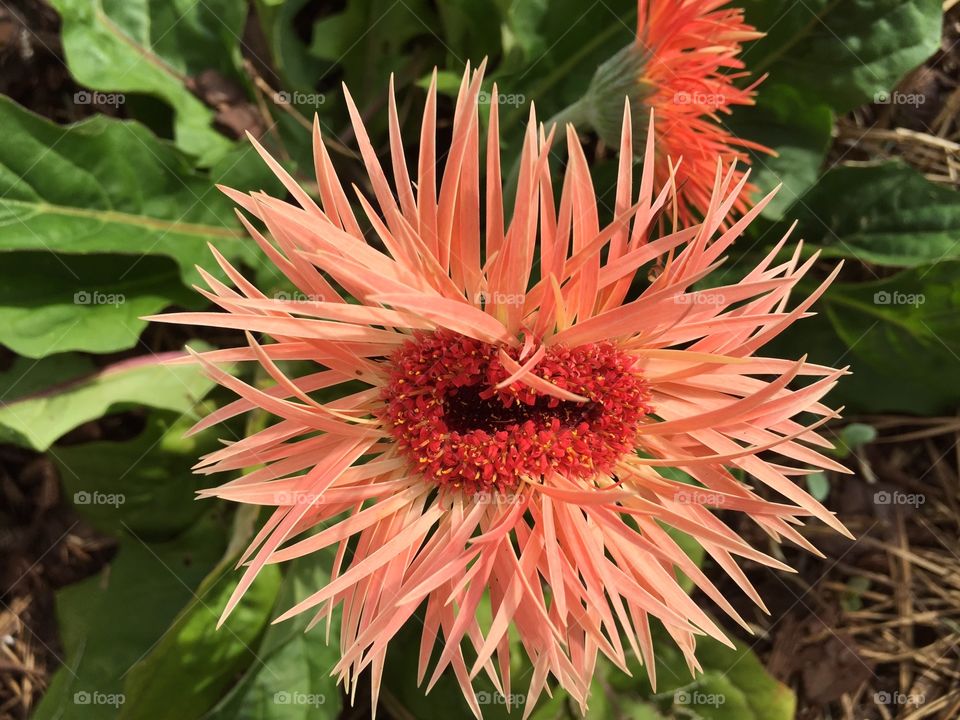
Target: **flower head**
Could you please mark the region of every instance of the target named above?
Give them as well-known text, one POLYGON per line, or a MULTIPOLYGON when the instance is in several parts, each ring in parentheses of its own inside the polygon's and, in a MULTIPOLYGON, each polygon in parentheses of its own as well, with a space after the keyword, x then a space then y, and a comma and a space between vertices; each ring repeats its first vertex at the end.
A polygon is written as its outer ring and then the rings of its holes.
POLYGON ((719 509, 745 513, 771 535, 811 547, 796 528, 810 515, 843 532, 836 518, 794 482, 813 468, 843 469, 816 449, 829 446, 815 428, 837 414, 819 402, 843 371, 755 354, 808 310, 833 277, 790 309, 790 292, 816 259, 776 261, 785 240, 740 281, 697 291, 693 285, 716 272, 724 254, 768 199, 727 223, 747 181, 733 168, 713 173, 704 222, 658 238, 656 218, 671 195, 670 184, 654 194, 655 135, 647 135, 644 173, 634 188, 629 103, 623 117, 622 158, 612 222, 602 224, 587 163, 572 127, 565 128, 569 159, 557 202, 549 159, 556 129, 538 127, 533 112, 526 132, 512 219, 504 223, 496 99, 486 135, 486 183, 480 182, 478 99, 482 74, 468 69, 457 101, 452 138, 441 173, 437 167, 435 81, 428 92, 414 182, 410 178, 392 92, 389 106, 390 174, 382 167, 348 93, 347 100, 374 199, 356 192, 364 217, 357 218, 314 125, 319 205, 258 146, 296 202, 226 190, 252 218, 243 220, 255 242, 307 299, 265 296, 217 252, 216 259, 233 288, 207 274, 205 295, 225 311, 166 315, 160 320, 246 330, 246 346, 195 354, 216 380, 240 396, 199 423, 198 430, 258 408, 278 417, 276 423, 204 457, 200 472, 253 470, 204 494, 272 508, 272 514, 244 556, 245 572, 224 614, 230 612, 262 568, 336 546, 331 582, 300 601, 280 618, 311 612, 316 622, 342 605, 340 678, 351 686, 369 668, 375 704, 390 638, 420 610, 423 624, 418 676, 431 684, 450 668, 475 714, 481 716, 472 681, 481 672, 509 699, 511 633, 531 660, 527 714, 548 681, 560 683, 584 708, 599 653, 623 669, 634 652, 655 679, 650 618, 661 621, 695 668, 695 638, 704 633, 726 642, 719 625, 677 584, 678 569, 741 625, 737 611, 663 528, 669 525, 694 537, 752 599, 762 602, 736 562, 739 557, 783 569, 784 564, 754 549, 714 514, 719 509), (219 370, 220 362, 256 362, 274 383, 266 390, 219 370), (630 291, 636 273, 663 256, 662 270, 639 295, 630 291), (315 371, 295 377, 283 372, 282 361, 312 361, 315 371), (689 474, 689 484, 666 477, 657 468, 678 468, 689 474), (765 485, 783 500, 763 499, 750 483, 765 485), (800 412, 821 418, 808 427, 793 419, 800 412), (788 386, 800 375, 814 378, 798 390, 788 386))
MULTIPOLYGON (((675 172, 680 224, 685 226, 706 212, 712 195, 713 173, 718 156, 727 164, 735 161, 749 163, 748 150, 773 152, 762 145, 738 138, 722 124, 722 116, 729 115, 736 105, 754 105, 756 83, 745 84, 749 74, 739 56, 743 43, 763 36, 745 22, 742 8, 727 7, 729 0, 638 0, 637 39, 598 69, 587 95, 566 116, 587 121, 608 143, 617 144, 620 130, 620 111, 624 95, 631 97, 635 121, 644 119, 654 110, 657 166, 656 177, 661 184, 669 180, 672 169, 667 158, 680 163, 675 172)), ((740 212, 746 209, 749 195, 757 189, 746 183, 734 208, 740 212)), ((642 148, 642 128, 636 128, 636 140, 642 148)))

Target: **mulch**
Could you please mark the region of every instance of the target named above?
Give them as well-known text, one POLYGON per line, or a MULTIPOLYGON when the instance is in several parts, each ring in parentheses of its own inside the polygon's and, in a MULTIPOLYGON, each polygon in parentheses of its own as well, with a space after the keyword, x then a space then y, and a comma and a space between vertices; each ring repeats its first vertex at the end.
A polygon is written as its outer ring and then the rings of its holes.
MULTIPOLYGON (((875 416, 857 420, 870 423, 881 432, 876 441, 845 460, 853 475, 831 474, 831 492, 826 501, 857 538, 851 542, 822 525, 811 525, 804 534, 827 556, 822 559, 790 546, 775 547, 760 529, 742 518, 738 530, 757 547, 780 557, 797 570, 796 576, 753 568, 746 571, 772 612, 768 617, 745 601, 735 602, 757 634, 750 642, 771 673, 798 693, 798 720, 956 720, 960 715, 960 547, 960 419, 875 416)), ((743 595, 728 581, 728 597, 739 598, 743 595)))

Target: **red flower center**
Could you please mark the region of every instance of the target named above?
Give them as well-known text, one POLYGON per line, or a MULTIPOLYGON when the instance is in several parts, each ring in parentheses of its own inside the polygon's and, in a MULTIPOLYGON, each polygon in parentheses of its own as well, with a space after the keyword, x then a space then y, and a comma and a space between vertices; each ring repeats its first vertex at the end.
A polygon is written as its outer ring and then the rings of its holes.
MULTIPOLYGON (((419 335, 405 344, 391 357, 392 374, 383 394, 385 404, 382 416, 399 448, 424 475, 442 486, 453 486, 471 492, 513 490, 525 479, 538 481, 552 473, 580 479, 610 472, 618 458, 634 449, 635 428, 650 412, 648 384, 634 367, 637 361, 608 342, 574 347, 551 346, 532 373, 589 401, 564 400, 533 389, 520 380, 498 390, 496 386, 511 376, 498 357, 501 348, 447 331, 419 335)), ((504 348, 513 359, 519 361, 519 349, 504 348)))

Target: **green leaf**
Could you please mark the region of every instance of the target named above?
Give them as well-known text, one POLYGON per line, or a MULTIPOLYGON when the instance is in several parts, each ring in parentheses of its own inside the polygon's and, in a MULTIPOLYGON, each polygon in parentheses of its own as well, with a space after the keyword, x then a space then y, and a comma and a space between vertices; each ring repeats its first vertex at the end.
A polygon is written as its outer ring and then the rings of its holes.
POLYGON ((860 611, 863 607, 863 595, 870 590, 871 584, 871 579, 861 576, 852 576, 846 584, 846 589, 841 597, 841 604, 846 612, 853 613, 860 611))
POLYGON ((95 367, 90 359, 78 354, 67 353, 48 357, 38 362, 23 358, 15 358, 13 364, 5 371, 0 373, 0 408, 17 400, 47 390, 53 386, 64 383, 94 372, 95 367))
POLYGON ((789 0, 743 0, 747 20, 768 34, 745 50, 744 58, 752 72, 757 75, 768 72, 775 81, 806 91, 830 105, 839 115, 889 92, 910 71, 917 67, 939 49, 943 10, 941 0, 806 0, 800 3, 789 0))
POLYGON ((696 705, 704 718, 720 720, 794 720, 796 708, 796 699, 791 690, 768 674, 758 657, 744 644, 738 643, 736 649, 731 649, 711 639, 698 640, 697 655, 705 671, 705 679, 699 686, 705 695, 722 695, 724 702, 702 708, 703 702, 696 705))
POLYGON ((782 187, 763 212, 763 216, 775 220, 784 216, 784 211, 804 195, 817 180, 832 139, 833 114, 829 107, 813 96, 786 85, 768 81, 760 85, 756 106, 736 108, 729 124, 736 135, 764 145, 776 151, 776 156, 753 151, 751 179, 763 193, 769 192, 782 183, 782 187))
MULTIPOLYGON (((549 11, 539 14, 536 7, 525 8, 523 13, 514 13, 508 22, 507 28, 527 39, 523 41, 537 53, 527 61, 513 62, 495 70, 493 79, 498 80, 500 94, 524 98, 527 104, 535 100, 539 116, 548 118, 581 99, 586 92, 597 68, 617 51, 635 41, 637 4, 628 0, 615 0, 603 3, 585 4, 576 0, 556 0, 550 3, 549 11), (536 51, 537 46, 545 48, 543 52, 536 51)), ((501 128, 515 128, 526 119, 524 111, 514 107, 501 108, 501 128)))
MULTIPOLYGON (((834 366, 850 365, 853 374, 842 378, 828 398, 833 405, 847 405, 847 413, 906 412, 927 415, 953 412, 960 401, 960 384, 948 380, 960 375, 960 285, 956 283, 960 262, 954 261, 910 269, 882 280, 858 283, 835 283, 816 304, 817 316, 797 323, 765 351, 774 356, 796 357, 809 352, 811 362, 834 366)), ((797 290, 800 296, 812 289, 808 283, 797 290)))
POLYGON ((323 74, 323 63, 311 55, 300 36, 301 29, 297 22, 297 16, 310 0, 255 0, 258 20, 271 51, 273 63, 278 73, 284 81, 283 87, 304 90, 312 90, 316 81, 323 74))
POLYGON ((0 342, 19 354, 34 358, 74 350, 96 353, 109 353, 133 347, 146 324, 140 317, 154 313, 172 304, 185 305, 195 301, 198 296, 183 286, 177 266, 167 258, 146 257, 133 265, 123 256, 73 256, 34 252, 13 252, 4 257, 5 281, 0 288, 0 342))
POLYGON ((768 674, 762 663, 746 645, 739 643, 732 649, 710 638, 697 638, 696 655, 704 671, 692 677, 681 652, 659 623, 653 626, 655 651, 657 659, 657 688, 655 693, 650 686, 646 671, 635 658, 630 658, 629 665, 634 678, 611 668, 610 681, 618 699, 631 693, 648 703, 654 703, 669 717, 690 717, 708 720, 793 720, 797 702, 791 690, 768 674))
MULTIPOLYGON (((395 72, 402 78, 409 75, 408 71, 424 63, 428 69, 432 64, 442 64, 442 44, 431 29, 439 25, 438 17, 427 0, 406 0, 400 3, 389 0, 352 0, 341 12, 321 18, 314 24, 310 52, 313 56, 339 68, 342 73, 342 78, 362 108, 367 103, 379 103, 384 99, 390 74, 395 72), (423 46, 415 62, 410 47, 416 44, 423 46)), ((386 113, 379 113, 370 120, 386 127, 383 117, 386 113)))
POLYGON ((806 481, 807 489, 814 498, 822 502, 826 500, 830 492, 830 484, 827 475, 823 472, 812 473, 806 476, 806 481))
POLYGON ((123 676, 162 636, 179 609, 192 598, 194 589, 221 556, 225 545, 225 527, 208 518, 193 526, 190 530, 172 541, 147 545, 135 536, 126 533, 122 538, 117 556, 101 574, 67 587, 57 593, 56 603, 60 634, 65 654, 65 665, 56 674, 33 718, 39 720, 115 720, 126 700, 123 690, 123 676))
POLYGON ((617 705, 620 713, 619 717, 625 720, 667 720, 666 716, 662 715, 655 706, 643 701, 632 700, 628 700, 617 705))
MULTIPOLYGON (((388 711, 400 718, 415 718, 419 720, 443 720, 473 717, 451 667, 446 668, 428 695, 424 693, 426 682, 418 687, 416 653, 412 660, 403 652, 405 648, 418 648, 424 623, 419 613, 406 623, 390 646, 385 666, 381 699, 388 711)), ((507 711, 504 696, 496 691, 486 674, 482 673, 475 678, 474 685, 484 720, 515 720, 529 709, 525 707, 526 691, 533 668, 517 637, 511 638, 511 654, 510 658, 512 683, 511 712, 507 711)), ((570 701, 567 693, 558 687, 552 687, 552 698, 543 693, 531 715, 534 720, 551 720, 568 717, 563 712, 570 701)), ((487 627, 492 619, 489 599, 485 598, 479 605, 477 613, 481 627, 487 627)), ((432 664, 427 673, 428 680, 433 670, 432 664)), ((434 661, 440 656, 438 651, 432 656, 434 661)), ((604 702, 602 698, 597 700, 598 705, 604 702)))
POLYGON ((62 38, 67 64, 72 74, 80 83, 97 90, 114 93, 141 93, 156 96, 171 105, 175 112, 175 137, 178 145, 208 165, 223 156, 233 143, 211 127, 214 113, 188 89, 189 78, 212 68, 226 76, 235 75, 247 6, 242 0, 204 0, 200 2, 171 2, 167 0, 50 0, 62 18, 62 38))
MULTIPOLYGON (((442 46, 446 51, 448 68, 456 68, 457 74, 461 73, 465 60, 469 59, 475 64, 485 57, 496 58, 501 54, 501 44, 506 55, 511 40, 509 29, 504 22, 503 11, 504 0, 495 0, 491 2, 477 2, 473 0, 448 0, 436 5, 442 28, 442 46)), ((514 0, 514 6, 522 6, 508 12, 524 16, 531 26, 545 9, 546 0, 514 0)), ((520 42, 536 42, 532 35, 520 38, 520 42)), ((504 58, 497 63, 508 62, 504 58)), ((524 21, 519 19, 518 24, 524 21)))
MULTIPOLYGON (((0 146, 0 251, 32 250, 74 254, 114 253, 130 256, 127 273, 146 255, 168 256, 177 262, 186 285, 201 282, 195 264, 212 265, 208 244, 212 242, 232 261, 256 265, 258 252, 236 220, 232 202, 214 187, 213 182, 229 179, 230 167, 221 163, 210 177, 192 170, 187 157, 170 144, 157 139, 141 124, 97 116, 67 127, 55 125, 0 96, 0 122, 4 129, 4 142, 0 146)), ((247 168, 246 155, 255 151, 248 147, 233 156, 233 167, 247 168)))
MULTIPOLYGON (((339 613, 335 613, 331 629, 331 644, 326 643, 326 622, 305 632, 310 617, 305 614, 280 624, 269 626, 257 650, 259 662, 251 665, 232 691, 206 716, 204 720, 335 720, 341 713, 340 690, 330 672, 340 658, 337 640, 339 632, 339 613)), ((327 584, 334 556, 333 551, 325 551, 293 561, 287 568, 273 614, 283 612, 327 584)))
POLYGON ((851 423, 843 428, 840 433, 841 440, 848 451, 870 443, 876 439, 878 434, 876 429, 872 426, 862 423, 851 423))
POLYGON ((76 512, 102 532, 117 534, 126 527, 142 537, 159 539, 177 535, 196 521, 209 507, 209 503, 195 500, 195 492, 206 483, 190 470, 197 457, 218 447, 214 432, 183 439, 183 434, 192 424, 192 420, 169 413, 156 412, 148 416, 147 427, 135 439, 123 442, 92 442, 59 447, 53 458, 58 465, 65 494, 72 499, 76 512))
POLYGON ((89 361, 75 356, 53 356, 36 361, 18 358, 7 372, 0 374, 0 441, 14 443, 40 451, 46 450, 61 436, 80 425, 108 413, 145 405, 182 414, 189 413, 214 384, 199 367, 192 365, 169 366, 162 363, 178 353, 122 361, 91 373, 89 361))
POLYGON ((823 248, 826 256, 853 258, 869 264, 898 267, 914 267, 960 257, 960 197, 955 191, 930 183, 918 172, 899 162, 889 162, 871 167, 840 167, 829 171, 800 202, 786 213, 786 219, 799 221, 797 236, 823 248))
POLYGON ((508 56, 515 49, 520 52, 520 59, 527 62, 533 61, 541 55, 547 48, 546 40, 540 33, 538 28, 549 8, 548 0, 510 0, 503 25, 504 47, 504 53, 508 56))
POLYGON ((552 698, 545 698, 541 700, 537 707, 530 716, 530 720, 573 720, 575 716, 570 710, 568 696, 564 693, 555 693, 552 698))
POLYGON ((234 567, 237 557, 232 553, 220 562, 201 583, 192 599, 149 653, 130 670, 124 685, 125 702, 119 716, 120 720, 136 720, 147 717, 159 720, 180 720, 200 717, 214 705, 223 693, 246 668, 261 664, 255 649, 270 618, 270 613, 280 586, 280 571, 276 565, 266 565, 242 598, 225 624, 218 630, 217 621, 241 577, 234 567))
MULTIPOLYGON (((689 556, 697 567, 702 567, 705 556, 705 551, 702 545, 692 536, 679 530, 670 526, 664 525, 663 528, 680 547, 687 556, 689 556)), ((695 586, 693 581, 681 572, 677 570, 678 583, 687 593, 692 592, 695 586)))

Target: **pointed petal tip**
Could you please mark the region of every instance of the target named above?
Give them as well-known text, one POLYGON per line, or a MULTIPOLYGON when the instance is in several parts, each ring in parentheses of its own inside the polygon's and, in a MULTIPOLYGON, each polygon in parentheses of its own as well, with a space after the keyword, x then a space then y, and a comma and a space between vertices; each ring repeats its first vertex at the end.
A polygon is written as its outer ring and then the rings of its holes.
POLYGON ((836 522, 830 526, 833 527, 842 535, 850 540, 855 541, 857 540, 856 536, 841 522, 837 520, 835 514, 831 514, 835 521, 836 522))

